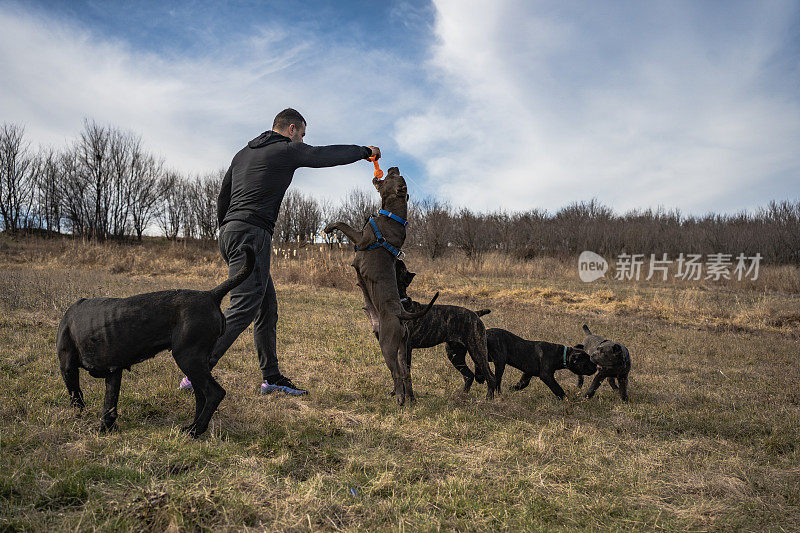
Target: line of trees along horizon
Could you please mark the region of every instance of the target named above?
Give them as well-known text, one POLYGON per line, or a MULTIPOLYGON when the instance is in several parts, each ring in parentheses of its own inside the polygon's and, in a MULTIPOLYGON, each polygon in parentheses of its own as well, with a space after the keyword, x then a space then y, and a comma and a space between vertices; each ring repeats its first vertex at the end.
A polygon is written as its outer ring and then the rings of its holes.
MULTIPOLYGON (((144 150, 140 135, 85 118, 80 134, 65 147, 32 149, 21 124, 3 123, 0 127, 0 214, 3 230, 11 234, 41 230, 51 234, 66 233, 98 241, 132 239, 141 240, 145 232, 155 229, 168 239, 215 240, 217 233, 216 201, 224 170, 189 177, 169 168, 163 159, 144 150)), ((544 255, 569 256, 587 249, 606 256, 622 253, 664 254, 695 253, 761 254, 766 262, 800 264, 800 199, 775 201, 752 212, 684 216, 677 210, 655 209, 635 210, 620 214, 595 199, 571 203, 553 213, 542 210, 477 212, 465 207, 456 208, 438 198, 425 198, 411 203, 406 248, 414 247, 431 260, 457 250, 475 260, 492 251, 501 252, 523 259, 544 255)), ((356 189, 349 191, 338 205, 289 189, 284 199, 274 232, 275 243, 332 241, 320 232, 327 222, 340 219, 358 228, 379 208, 378 196, 370 190, 356 189)))

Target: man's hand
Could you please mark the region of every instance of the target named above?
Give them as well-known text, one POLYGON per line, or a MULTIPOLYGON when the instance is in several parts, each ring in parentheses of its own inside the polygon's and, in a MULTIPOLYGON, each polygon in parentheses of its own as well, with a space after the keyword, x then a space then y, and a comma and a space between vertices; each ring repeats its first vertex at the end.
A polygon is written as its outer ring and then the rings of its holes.
POLYGON ((380 159, 381 155, 380 149, 378 147, 372 146, 368 146, 372 151, 372 153, 370 157, 375 157, 376 159, 380 159))

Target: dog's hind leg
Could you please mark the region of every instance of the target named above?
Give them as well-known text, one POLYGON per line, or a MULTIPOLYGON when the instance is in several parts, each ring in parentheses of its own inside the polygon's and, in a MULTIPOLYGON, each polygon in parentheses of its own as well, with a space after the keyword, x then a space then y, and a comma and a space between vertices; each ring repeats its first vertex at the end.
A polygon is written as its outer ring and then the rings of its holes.
POLYGON ((202 349, 195 347, 182 347, 173 349, 173 356, 180 370, 184 372, 191 382, 195 393, 196 409, 194 420, 191 424, 181 428, 193 437, 197 437, 206 431, 211 418, 220 403, 227 393, 212 376, 208 367, 208 359, 209 349, 202 349))
POLYGON ((225 390, 215 379, 209 372, 207 380, 206 396, 202 411, 193 423, 189 433, 192 437, 197 437, 206 431, 211 418, 226 394, 225 390))
MULTIPOLYGON (((488 360, 487 336, 485 330, 480 323, 479 326, 467 340, 467 349, 475 364, 476 370, 485 376, 487 385, 487 391, 486 400, 493 400, 496 387, 496 379, 494 374, 489 367, 488 360)), ((497 368, 498 362, 495 358, 495 367, 497 368)))
POLYGON ((618 388, 615 377, 609 377, 608 380, 609 385, 615 390, 618 390, 618 388))
POLYGON ((62 323, 59 328, 57 342, 57 351, 60 363, 60 369, 70 397, 70 402, 73 407, 83 409, 85 405, 82 392, 79 385, 79 377, 80 359, 78 351, 73 342, 68 328, 62 323))
POLYGON ((118 369, 105 378, 105 383, 106 387, 100 429, 101 432, 111 431, 114 427, 118 415, 117 408, 121 383, 122 369, 118 369))
POLYGON ((195 398, 195 415, 193 420, 191 424, 182 428, 184 431, 188 431, 195 426, 200 415, 203 411, 205 407, 206 402, 206 398, 204 390, 204 387, 193 387, 195 398))
POLYGON ((402 341, 402 334, 403 328, 398 317, 389 313, 384 313, 379 322, 379 341, 381 352, 388 367, 392 375, 394 387, 394 394, 398 404, 403 405, 406 396, 404 388, 403 378, 404 374, 401 374, 400 365, 405 369, 405 347, 402 341), (404 353, 399 353, 402 346, 404 353))
POLYGON ((463 393, 469 392, 476 376, 466 364, 465 360, 467 349, 463 344, 457 343, 452 343, 448 342, 445 347, 447 356, 453 366, 462 374, 464 381, 463 393))
POLYGON ((415 397, 412 384, 410 368, 410 359, 407 347, 407 333, 405 338, 403 339, 397 353, 398 367, 403 385, 404 397, 404 401, 407 400, 411 402, 415 402, 415 397))

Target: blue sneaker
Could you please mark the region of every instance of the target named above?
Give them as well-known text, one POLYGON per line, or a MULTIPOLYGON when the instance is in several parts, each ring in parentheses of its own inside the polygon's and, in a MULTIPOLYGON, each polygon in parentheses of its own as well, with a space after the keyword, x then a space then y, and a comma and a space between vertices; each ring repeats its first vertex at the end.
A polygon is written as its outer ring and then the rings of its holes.
POLYGON ((279 375, 270 377, 262 383, 260 390, 260 394, 268 394, 277 391, 292 395, 304 395, 309 392, 294 385, 292 381, 284 376, 279 374, 279 375))
POLYGON ((193 387, 188 377, 184 376, 179 385, 179 390, 192 391, 193 391, 193 387))

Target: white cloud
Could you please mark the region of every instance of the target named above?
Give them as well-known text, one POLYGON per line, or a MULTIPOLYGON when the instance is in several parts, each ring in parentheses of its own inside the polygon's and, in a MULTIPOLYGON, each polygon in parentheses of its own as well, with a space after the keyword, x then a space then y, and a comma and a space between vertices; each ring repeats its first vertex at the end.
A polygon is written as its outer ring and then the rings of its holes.
MULTIPOLYGON (((483 209, 558 208, 571 201, 596 197, 620 210, 661 204, 691 212, 731 211, 798 194, 789 188, 800 172, 800 98, 795 93, 800 77, 796 56, 783 50, 798 9, 794 4, 734 4, 724 10, 706 3, 635 3, 623 8, 602 3, 535 3, 522 0, 495 1, 436 0, 428 63, 418 66, 400 50, 362 49, 307 31, 300 40, 277 24, 232 38, 214 35, 207 53, 187 56, 146 53, 128 43, 97 34, 79 23, 57 20, 8 4, 0 5, 0 120, 26 123, 30 140, 60 146, 77 135, 84 116, 138 132, 150 149, 165 156, 170 165, 187 172, 203 172, 223 167, 246 141, 268 128, 276 111, 292 105, 310 119, 308 142, 376 144, 384 149, 387 165, 417 161, 424 175, 410 175, 412 194, 431 192, 454 204, 483 209)), ((370 186, 368 164, 328 169, 298 171, 294 184, 304 191, 334 199, 353 186, 370 186)), ((398 28, 394 42, 424 39, 430 9, 399 1, 389 13, 398 28)))
MULTIPOLYGON (((0 8, 0 120, 24 123, 30 141, 61 146, 78 135, 84 116, 140 133, 149 149, 166 157, 168 164, 184 172, 199 173, 227 167, 234 154, 252 138, 270 127, 275 113, 288 106, 299 108, 310 122, 307 141, 312 144, 391 144, 391 113, 406 113, 418 97, 413 88, 403 88, 404 71, 412 66, 385 52, 360 50, 318 41, 311 37, 300 41, 279 28, 265 27, 198 58, 151 54, 95 34, 77 23, 54 20, 7 5, 0 8)), ((304 191, 336 199, 351 187, 369 184, 371 170, 367 164, 323 170, 298 170, 294 182, 304 191)))
POLYGON ((620 210, 661 205, 693 212, 735 210, 798 194, 788 188, 788 176, 800 172, 800 107, 798 95, 782 94, 777 88, 779 75, 798 77, 797 63, 786 74, 769 69, 785 43, 795 7, 770 4, 748 9, 737 5, 730 13, 703 12, 691 4, 638 4, 618 12, 604 4, 585 4, 571 14, 562 8, 518 0, 492 2, 436 0, 436 40, 428 69, 439 81, 439 89, 424 112, 397 120, 396 139, 400 148, 412 154, 438 154, 425 159, 427 175, 439 194, 457 204, 484 209, 557 208, 571 201, 596 197, 620 210))

